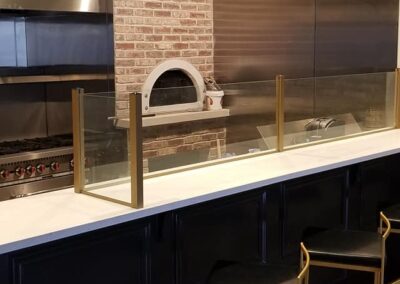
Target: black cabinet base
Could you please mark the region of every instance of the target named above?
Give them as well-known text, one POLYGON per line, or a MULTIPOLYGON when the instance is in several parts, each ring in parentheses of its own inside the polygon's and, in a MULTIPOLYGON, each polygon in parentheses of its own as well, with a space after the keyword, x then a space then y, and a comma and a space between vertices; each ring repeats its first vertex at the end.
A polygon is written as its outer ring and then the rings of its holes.
MULTIPOLYGON (((203 284, 214 265, 220 261, 257 261, 296 264, 298 260, 299 243, 310 230, 335 227, 376 231, 379 210, 389 205, 400 202, 400 176, 394 166, 400 162, 400 154, 289 181, 263 188, 160 214, 147 218, 30 248, 0 256, 0 284, 113 284, 203 284)), ((373 283, 373 274, 321 268, 313 268, 310 275, 311 284, 330 283, 373 283)), ((394 235, 389 238, 386 278, 392 280, 400 277, 400 235, 394 235)))

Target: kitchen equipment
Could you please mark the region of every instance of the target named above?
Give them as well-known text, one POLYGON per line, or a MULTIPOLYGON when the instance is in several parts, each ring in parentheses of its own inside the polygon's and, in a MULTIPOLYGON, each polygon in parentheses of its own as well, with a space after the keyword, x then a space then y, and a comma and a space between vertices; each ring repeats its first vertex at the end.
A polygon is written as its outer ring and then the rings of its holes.
POLYGON ((338 127, 340 126, 344 126, 344 121, 340 120, 330 117, 318 117, 320 118, 315 118, 311 120, 305 125, 306 137, 307 142, 316 141, 318 140, 339 137, 344 135, 344 127, 338 127))
POLYGON ((72 135, 62 135, 58 136, 12 141, 0 142, 0 200, 10 199, 24 196, 52 189, 57 189, 69 186, 73 183, 73 172, 72 135))
MULTIPOLYGON (((0 0, 0 66, 0 121, 4 122, 0 126, 0 200, 4 200, 67 187, 73 185, 73 166, 71 99, 71 90, 80 86, 90 92, 106 92, 114 90, 114 66, 112 1, 106 0, 83 1, 79 0, 43 0, 39 1, 25 0, 0 0)), ((87 144, 88 163, 101 163, 105 146, 111 140, 106 136, 97 148, 87 144)))

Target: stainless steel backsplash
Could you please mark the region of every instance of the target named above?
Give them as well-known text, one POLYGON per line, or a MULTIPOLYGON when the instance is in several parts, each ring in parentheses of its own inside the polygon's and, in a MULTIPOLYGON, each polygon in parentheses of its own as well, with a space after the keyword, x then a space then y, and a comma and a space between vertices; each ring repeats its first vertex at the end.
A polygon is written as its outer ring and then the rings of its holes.
POLYGON ((214 6, 215 60, 215 75, 218 80, 224 82, 231 82, 254 81, 273 79, 277 74, 283 74, 293 77, 302 77, 312 76, 314 71, 314 47, 315 7, 314 0, 215 0, 214 6))
POLYGON ((290 78, 296 78, 316 76, 388 71, 396 69, 397 50, 398 0, 250 0, 246 1, 238 0, 214 0, 215 64, 215 75, 220 82, 240 82, 266 80, 272 80, 278 73, 290 78))
MULTIPOLYGON (((291 79, 324 76, 392 71, 396 68, 397 58, 398 0, 214 0, 215 64, 215 78, 221 83, 273 80, 280 73, 291 79)), ((373 97, 377 105, 384 105, 386 90, 386 82, 385 73, 369 80, 359 79, 333 78, 317 81, 313 79, 292 81, 287 83, 286 113, 285 118, 290 121, 331 113, 345 113, 354 107, 357 111, 365 106, 366 98, 373 97), (348 103, 343 98, 351 92, 348 103), (357 82, 365 85, 357 87, 357 82)), ((260 138, 255 126, 273 123, 275 118, 275 102, 272 91, 251 91, 238 87, 237 90, 227 89, 223 104, 232 111, 228 123, 228 143, 260 138)))

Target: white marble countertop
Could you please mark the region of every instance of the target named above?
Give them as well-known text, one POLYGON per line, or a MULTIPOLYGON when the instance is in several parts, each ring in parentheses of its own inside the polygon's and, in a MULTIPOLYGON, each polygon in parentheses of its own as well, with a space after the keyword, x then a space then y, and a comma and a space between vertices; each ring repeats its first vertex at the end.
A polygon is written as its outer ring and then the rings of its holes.
MULTIPOLYGON (((84 195, 74 193, 72 188, 24 198, 0 202, 0 254, 79 234, 136 219, 214 199, 250 190, 283 181, 337 168, 393 154, 400 153, 400 130, 393 130, 374 134, 278 153, 212 166, 145 180, 144 187, 145 208, 137 210, 84 195)), ((124 190, 124 184, 119 187, 110 189, 116 191, 124 190)))

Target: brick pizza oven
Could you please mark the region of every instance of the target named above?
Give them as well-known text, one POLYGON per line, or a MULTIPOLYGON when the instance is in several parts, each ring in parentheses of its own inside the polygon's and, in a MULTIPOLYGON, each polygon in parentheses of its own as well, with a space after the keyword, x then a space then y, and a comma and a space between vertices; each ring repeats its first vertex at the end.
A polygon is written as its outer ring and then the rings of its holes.
POLYGON ((173 162, 182 157, 181 165, 188 164, 186 160, 201 161, 213 159, 223 154, 225 150, 226 139, 225 118, 203 120, 195 119, 191 120, 190 113, 203 111, 204 91, 204 77, 212 76, 214 71, 213 58, 213 0, 154 0, 150 1, 134 0, 114 0, 115 59, 116 85, 116 114, 118 118, 128 118, 128 97, 131 92, 142 92, 142 108, 143 114, 153 114, 160 118, 167 113, 187 113, 185 121, 170 123, 152 124, 143 128, 145 169, 151 170, 151 160, 158 160, 162 165, 165 156, 164 163, 169 164, 168 156, 174 155, 173 162), (168 98, 167 92, 158 92, 154 89, 179 87, 179 83, 188 90, 179 98, 177 94, 171 94, 176 99, 168 98), (180 154, 197 152, 197 158, 192 156, 184 157, 180 154), (170 102, 165 105, 161 102, 170 102))

